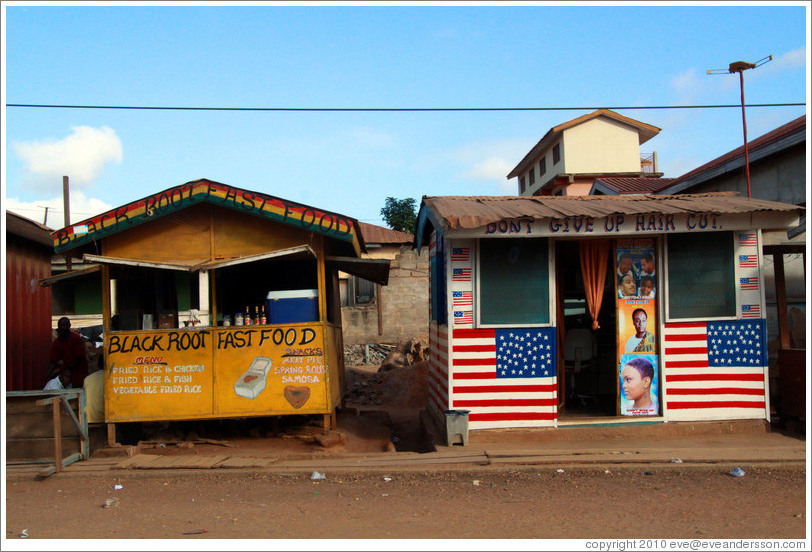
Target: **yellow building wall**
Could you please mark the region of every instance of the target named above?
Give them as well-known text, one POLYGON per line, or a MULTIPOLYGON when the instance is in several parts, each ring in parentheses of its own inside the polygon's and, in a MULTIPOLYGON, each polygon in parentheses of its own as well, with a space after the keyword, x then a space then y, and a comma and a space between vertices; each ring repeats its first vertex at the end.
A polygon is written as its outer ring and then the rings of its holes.
POLYGON ((599 117, 565 130, 562 139, 562 156, 563 170, 555 169, 555 172, 576 173, 596 173, 641 172, 638 129, 605 117, 599 117))

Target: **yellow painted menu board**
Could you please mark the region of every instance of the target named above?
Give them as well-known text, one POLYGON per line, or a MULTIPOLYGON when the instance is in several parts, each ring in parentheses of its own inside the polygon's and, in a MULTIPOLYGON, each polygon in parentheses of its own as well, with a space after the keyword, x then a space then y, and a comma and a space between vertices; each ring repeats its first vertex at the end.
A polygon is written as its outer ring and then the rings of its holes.
POLYGON ((233 327, 192 330, 117 332, 106 342, 105 399, 106 422, 122 422, 291 414, 323 413, 329 411, 323 328, 318 324, 294 324, 286 326, 233 327))
POLYGON ((249 411, 278 412, 297 414, 324 412, 328 409, 327 392, 327 369, 325 358, 323 328, 319 325, 297 325, 287 326, 264 326, 248 329, 218 329, 216 333, 214 362, 217 367, 216 392, 217 411, 223 415, 235 416, 249 411))

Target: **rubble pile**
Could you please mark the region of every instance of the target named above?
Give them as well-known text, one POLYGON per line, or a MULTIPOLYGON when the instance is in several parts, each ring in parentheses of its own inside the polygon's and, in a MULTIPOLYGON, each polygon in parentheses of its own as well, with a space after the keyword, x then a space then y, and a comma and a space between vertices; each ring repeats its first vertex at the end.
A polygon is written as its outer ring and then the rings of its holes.
POLYGON ((395 350, 398 346, 397 344, 372 343, 364 345, 348 345, 344 346, 344 359, 346 367, 376 364, 380 364, 384 361, 391 351, 395 350))
MULTIPOLYGON (((360 406, 386 406, 408 408, 425 406, 427 394, 428 376, 428 335, 421 335, 393 346, 379 362, 377 369, 369 363, 350 364, 345 347, 346 379, 346 399, 348 403, 360 406)), ((379 354, 390 346, 373 349, 370 345, 370 350, 379 354)))

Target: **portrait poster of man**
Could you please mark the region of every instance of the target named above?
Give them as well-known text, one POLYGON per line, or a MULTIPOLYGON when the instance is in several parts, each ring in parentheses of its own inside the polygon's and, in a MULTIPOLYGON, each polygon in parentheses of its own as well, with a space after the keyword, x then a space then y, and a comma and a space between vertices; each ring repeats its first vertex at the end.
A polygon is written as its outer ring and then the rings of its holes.
POLYGON ((618 301, 618 349, 623 353, 632 353, 655 354, 657 345, 656 331, 657 327, 656 304, 654 300, 642 298, 638 299, 626 299, 618 301))
POLYGON ((618 291, 618 298, 633 297, 641 297, 654 298, 656 294, 656 262, 654 240, 650 238, 631 238, 629 239, 619 239, 617 243, 616 268, 618 291))
POLYGON ((650 354, 623 354, 620 358, 619 367, 620 389, 620 414, 626 416, 655 416, 659 414, 659 390, 658 367, 658 355, 650 354))

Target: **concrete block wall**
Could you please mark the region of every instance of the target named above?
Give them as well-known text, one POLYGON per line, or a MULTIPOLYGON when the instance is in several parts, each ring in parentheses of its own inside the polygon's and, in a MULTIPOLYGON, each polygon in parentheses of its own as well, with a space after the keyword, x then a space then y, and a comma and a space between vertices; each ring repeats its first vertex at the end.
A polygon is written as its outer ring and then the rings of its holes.
POLYGON ((372 343, 394 343, 412 338, 417 335, 428 333, 429 306, 429 263, 428 252, 425 248, 420 255, 410 246, 406 245, 401 247, 391 261, 388 286, 381 286, 379 299, 381 303, 382 319, 382 333, 378 332, 378 304, 350 307, 342 307, 342 324, 345 345, 372 343))

